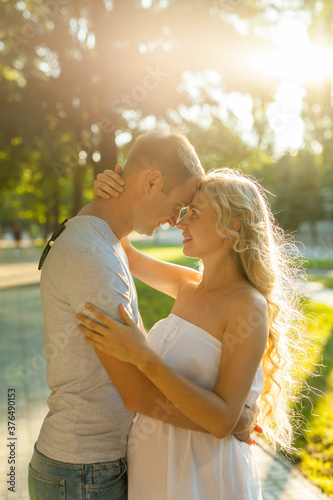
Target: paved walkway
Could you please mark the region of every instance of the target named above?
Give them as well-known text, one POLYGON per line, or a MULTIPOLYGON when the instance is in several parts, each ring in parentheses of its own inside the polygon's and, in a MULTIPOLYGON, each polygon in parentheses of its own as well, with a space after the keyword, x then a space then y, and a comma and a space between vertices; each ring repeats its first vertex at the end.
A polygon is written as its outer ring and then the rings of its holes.
MULTIPOLYGON (((314 281, 310 281, 306 282, 302 281, 299 284, 299 289, 302 294, 306 297, 315 302, 328 305, 328 306, 333 307, 333 291, 331 288, 325 287, 322 283, 314 281)), ((321 274, 322 275, 326 274, 323 271, 321 274)))
POLYGON ((0 289, 19 286, 25 285, 38 284, 40 280, 40 271, 38 271, 38 264, 35 262, 30 262, 26 263, 20 263, 0 264, 0 289))
MULTIPOLYGON (((46 382, 46 366, 42 343, 42 316, 39 295, 37 263, 0 265, 0 309, 1 329, 0 376, 0 434, 1 438, 0 461, 0 500, 28 500, 27 485, 27 465, 30 459, 34 443, 38 435, 41 423, 47 412, 46 400, 49 392, 46 382), (9 439, 7 424, 7 392, 9 388, 15 388, 16 394, 15 449, 17 464, 15 480, 16 493, 8 492, 7 475, 9 471, 8 458, 10 450, 7 446, 9 439)), ((253 448, 259 468, 263 491, 264 500, 323 500, 328 498, 302 475, 297 468, 279 456, 275 456, 264 440, 259 438, 259 444, 253 448)), ((329 295, 319 295, 320 291, 312 287, 311 294, 314 300, 322 301, 322 297, 333 299, 333 290, 325 290, 329 295)))

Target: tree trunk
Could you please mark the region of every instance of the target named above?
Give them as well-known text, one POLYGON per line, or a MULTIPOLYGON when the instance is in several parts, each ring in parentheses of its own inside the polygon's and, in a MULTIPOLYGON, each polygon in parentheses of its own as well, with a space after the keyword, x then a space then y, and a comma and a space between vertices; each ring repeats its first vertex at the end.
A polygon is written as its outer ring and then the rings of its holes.
POLYGON ((53 198, 53 203, 52 218, 54 221, 54 230, 59 224, 59 186, 58 182, 55 186, 55 188, 53 194, 54 200, 53 198))
POLYGON ((46 221, 44 227, 44 241, 45 243, 48 239, 49 234, 50 230, 50 226, 49 215, 48 213, 46 216, 46 221))
POLYGON ((84 173, 83 167, 82 167, 78 165, 74 167, 73 186, 73 200, 72 213, 72 217, 76 216, 79 211, 82 207, 82 187, 83 189, 82 177, 84 173))
POLYGON ((117 147, 115 141, 115 129, 111 121, 106 124, 105 123, 104 132, 102 128, 102 138, 100 146, 101 160, 99 163, 94 163, 94 177, 105 169, 109 169, 114 170, 115 166, 117 162, 117 147))

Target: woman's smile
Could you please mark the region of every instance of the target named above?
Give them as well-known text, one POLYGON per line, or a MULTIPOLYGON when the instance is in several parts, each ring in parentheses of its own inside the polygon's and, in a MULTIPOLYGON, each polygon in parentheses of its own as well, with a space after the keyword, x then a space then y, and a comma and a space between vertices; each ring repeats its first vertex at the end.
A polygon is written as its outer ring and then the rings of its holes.
POLYGON ((185 235, 183 232, 183 246, 186 242, 187 243, 193 239, 192 236, 188 235, 185 235))

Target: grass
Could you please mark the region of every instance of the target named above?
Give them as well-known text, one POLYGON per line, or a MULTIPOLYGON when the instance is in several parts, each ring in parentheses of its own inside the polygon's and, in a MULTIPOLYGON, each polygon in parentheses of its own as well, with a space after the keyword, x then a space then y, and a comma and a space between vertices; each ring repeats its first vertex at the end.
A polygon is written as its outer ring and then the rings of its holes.
MULTIPOLYGON (((171 310, 174 302, 174 299, 160 292, 153 290, 143 283, 137 280, 135 282, 138 293, 139 309, 146 329, 148 330, 158 321, 163 318, 167 317, 171 310)), ((197 259, 188 258, 183 255, 182 248, 174 246, 162 247, 154 247, 150 244, 135 242, 134 246, 140 250, 145 252, 149 256, 170 262, 191 267, 196 267, 197 259)))
MULTIPOLYGON (((314 390, 309 394, 310 400, 306 398, 308 392, 304 390, 304 395, 302 413, 306 422, 302 433, 296 440, 295 445, 301 452, 297 459, 301 470, 309 479, 333 497, 333 308, 323 305, 309 302, 305 307, 305 313, 314 315, 316 322, 308 326, 308 332, 312 337, 314 343, 322 350, 322 360, 312 357, 312 363, 321 362, 322 366, 316 376, 312 376, 307 382, 314 390)), ((313 364, 313 372, 317 371, 313 364)))
MULTIPOLYGON (((309 355, 309 365, 313 371, 313 375, 307 381, 314 391, 310 394, 304 389, 303 406, 300 410, 305 422, 302 428, 302 433, 296 438, 295 447, 300 450, 300 454, 293 457, 303 474, 333 498, 333 346, 333 308, 308 301, 305 305, 305 313, 315 320, 309 324, 308 332, 316 346, 320 348, 323 356, 322 361, 318 358, 318 350, 314 349, 309 355), (320 376, 315 376, 316 367, 315 363, 323 363, 320 376)), ((173 299, 151 289, 142 283, 137 282, 140 309, 145 326, 148 330, 155 322, 169 314, 174 303, 173 299)), ((135 246, 151 256, 175 263, 195 267, 196 261, 183 256, 181 247, 156 247, 152 249, 151 245, 136 243, 135 246)))
POLYGON ((316 259, 308 259, 301 263, 303 265, 305 269, 317 269, 332 270, 333 268, 333 260, 325 259, 326 260, 316 259))

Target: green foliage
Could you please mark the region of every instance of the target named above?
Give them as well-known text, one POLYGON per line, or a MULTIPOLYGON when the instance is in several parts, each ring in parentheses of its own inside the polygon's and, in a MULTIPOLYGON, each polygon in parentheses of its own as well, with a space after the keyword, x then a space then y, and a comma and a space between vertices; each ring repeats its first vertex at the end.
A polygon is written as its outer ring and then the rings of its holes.
MULTIPOLYGON (((65 215, 74 215, 90 197, 92 178, 100 170, 113 167, 118 155, 123 160, 130 144, 117 149, 115 139, 119 132, 129 132, 133 139, 147 127, 143 120, 148 117, 155 119, 156 126, 174 126, 183 130, 194 144, 206 169, 228 166, 241 168, 244 172, 257 176, 264 186, 278 196, 270 201, 283 228, 293 232, 302 221, 314 222, 323 216, 330 218, 333 214, 332 125, 333 121, 329 81, 322 87, 309 87, 303 112, 307 133, 304 150, 313 152, 315 143, 322 147, 322 154, 300 154, 297 158, 288 156, 277 162, 274 155, 273 134, 267 116, 267 106, 273 101, 278 82, 268 78, 258 78, 257 70, 251 64, 249 53, 269 49, 272 44, 255 33, 261 25, 271 24, 291 8, 312 12, 316 2, 283 1, 279 7, 272 1, 217 2, 213 0, 204 2, 172 1, 164 8, 155 0, 149 9, 136 0, 109 2, 85 0, 52 3, 30 0, 25 2, 0 1, 0 117, 3 125, 0 134, 0 192, 3 202, 0 212, 0 225, 10 224, 16 218, 45 224, 45 234, 65 215), (251 112, 253 123, 243 130, 236 114, 224 100, 226 94, 234 92, 252 100, 251 112), (238 32, 239 19, 248 32, 245 37, 238 32), (200 119, 189 119, 194 108, 199 112, 200 119), (207 73, 218 75, 218 83, 209 80, 207 73), (183 83, 186 72, 191 85, 183 83), (100 153, 101 161, 96 163, 96 153, 100 153), (181 109, 189 111, 182 115, 181 109), (251 146, 244 142, 245 136, 251 146)), ((322 14, 313 16, 313 26, 320 26, 320 34, 329 39, 331 29, 327 21, 332 12, 331 2, 326 2, 322 14)))
POLYGON ((319 269, 332 270, 333 268, 333 260, 327 259, 317 260, 319 259, 308 259, 304 262, 302 262, 302 265, 307 269, 319 269))
MULTIPOLYGON (((152 289, 140 281, 136 280, 136 285, 138 293, 139 309, 140 310, 145 328, 148 330, 159 320, 168 316, 174 304, 174 299, 164 294, 152 289)), ((177 264, 195 268, 197 265, 197 259, 188 258, 183 255, 182 248, 177 246, 159 246, 152 247, 151 243, 142 243, 138 241, 133 243, 134 246, 148 255, 155 258, 177 264)))
POLYGON ((174 301, 172 298, 165 295, 157 291, 153 291, 146 285, 136 280, 135 284, 137 289, 138 294, 139 308, 143 321, 145 327, 148 332, 154 324, 161 319, 167 317, 171 311, 174 301))
POLYGON ((264 187, 275 195, 275 197, 268 196, 273 212, 282 227, 289 232, 297 230, 301 222, 306 221, 310 222, 312 225, 323 216, 321 193, 321 173, 313 155, 310 152, 302 151, 295 158, 289 154, 284 155, 278 162, 267 166, 262 173, 262 183, 264 187))
MULTIPOLYGON (((300 450, 300 455, 295 457, 299 461, 302 472, 329 495, 333 493, 333 308, 321 304, 308 303, 305 308, 305 312, 312 315, 316 322, 309 326, 309 333, 313 336, 313 340, 322 351, 322 359, 318 359, 315 354, 309 361, 322 364, 321 371, 307 381, 313 392, 303 391, 306 397, 303 401, 303 414, 306 419, 302 434, 296 439, 295 446, 300 450)), ((317 372, 315 365, 313 365, 313 373, 317 372)))

